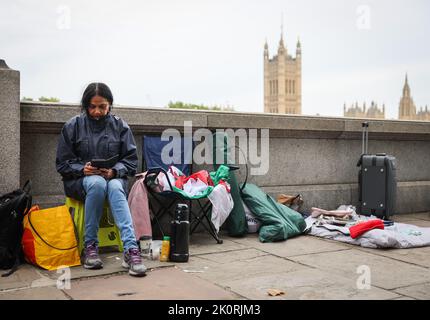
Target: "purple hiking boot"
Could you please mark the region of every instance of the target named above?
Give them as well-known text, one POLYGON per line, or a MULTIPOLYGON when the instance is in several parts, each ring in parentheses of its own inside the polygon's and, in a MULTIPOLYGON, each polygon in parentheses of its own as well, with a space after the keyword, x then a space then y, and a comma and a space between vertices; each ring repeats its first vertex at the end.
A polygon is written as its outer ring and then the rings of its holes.
POLYGON ((145 266, 142 261, 142 259, 140 255, 140 252, 138 248, 130 248, 129 250, 124 253, 124 260, 122 264, 123 267, 129 269, 129 274, 133 276, 144 276, 146 273, 147 268, 145 266))
POLYGON ((103 268, 103 263, 98 253, 98 249, 97 245, 93 242, 89 244, 84 248, 84 258, 83 256, 84 264, 84 268, 89 269, 99 269, 103 268))

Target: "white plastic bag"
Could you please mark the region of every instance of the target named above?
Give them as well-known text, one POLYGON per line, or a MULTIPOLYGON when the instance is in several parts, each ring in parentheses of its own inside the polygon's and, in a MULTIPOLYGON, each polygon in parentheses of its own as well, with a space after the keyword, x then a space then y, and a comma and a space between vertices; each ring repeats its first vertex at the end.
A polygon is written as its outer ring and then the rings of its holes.
POLYGON ((242 201, 246 217, 246 219, 248 227, 248 233, 257 233, 261 225, 261 223, 254 215, 244 202, 242 201))
POLYGON ((154 260, 159 260, 160 258, 160 253, 162 244, 162 240, 152 240, 151 243, 149 251, 149 259, 154 260))
POLYGON ((198 195, 204 192, 208 187, 208 185, 199 179, 195 180, 194 178, 190 178, 183 186, 183 190, 191 197, 198 195))
POLYGON ((225 221, 228 217, 234 206, 234 203, 231 194, 229 193, 224 185, 218 184, 208 196, 208 198, 212 204, 212 209, 211 220, 217 232, 218 232, 220 227, 225 221))

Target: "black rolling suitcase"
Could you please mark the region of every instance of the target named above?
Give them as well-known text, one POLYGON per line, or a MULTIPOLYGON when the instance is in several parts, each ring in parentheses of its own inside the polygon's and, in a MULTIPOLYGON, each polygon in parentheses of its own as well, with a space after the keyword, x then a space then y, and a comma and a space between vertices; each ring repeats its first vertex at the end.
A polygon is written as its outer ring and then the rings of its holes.
POLYGON ((363 139, 362 154, 357 164, 360 168, 359 173, 359 198, 358 213, 364 215, 373 215, 379 218, 389 220, 391 216, 395 213, 395 208, 397 189, 396 170, 395 157, 384 153, 379 153, 375 155, 369 155, 367 150, 368 146, 368 122, 363 122, 363 139))

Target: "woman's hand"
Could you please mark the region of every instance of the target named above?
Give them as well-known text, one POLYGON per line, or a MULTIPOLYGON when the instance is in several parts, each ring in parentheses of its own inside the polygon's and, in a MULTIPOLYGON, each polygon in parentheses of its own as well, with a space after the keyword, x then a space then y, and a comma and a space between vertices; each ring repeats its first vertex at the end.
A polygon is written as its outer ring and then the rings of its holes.
POLYGON ((115 177, 116 175, 116 171, 113 169, 100 169, 100 173, 104 178, 109 180, 115 177))
POLYGON ((90 162, 87 162, 84 167, 84 175, 88 176, 93 175, 101 175, 101 171, 98 169, 94 167, 92 167, 90 162))

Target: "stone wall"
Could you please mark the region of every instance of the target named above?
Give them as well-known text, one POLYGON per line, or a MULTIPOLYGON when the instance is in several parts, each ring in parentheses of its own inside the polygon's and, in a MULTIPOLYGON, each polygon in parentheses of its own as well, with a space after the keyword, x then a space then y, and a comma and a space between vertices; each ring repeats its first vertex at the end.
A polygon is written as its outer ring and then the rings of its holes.
POLYGON ((8 67, 4 60, 0 60, 0 137, 1 141, 0 164, 0 195, 11 189, 19 188, 20 166, 19 160, 20 158, 20 110, 19 106, 20 92, 20 75, 18 71, 13 70, 8 67))
MULTIPOLYGON (((125 119, 130 125, 137 141, 141 169, 141 159, 142 135, 147 134, 159 134, 166 128, 182 129, 185 121, 193 121, 193 130, 200 128, 230 128, 235 129, 266 128, 270 130, 270 165, 268 173, 262 176, 250 176, 248 181, 263 187, 265 191, 274 196, 280 193, 294 194, 302 193, 307 207, 315 206, 332 209, 341 204, 356 204, 358 196, 357 181, 358 168, 356 164, 361 152, 361 119, 312 117, 261 114, 171 110, 154 108, 139 108, 115 107, 114 113, 125 119)), ((371 122, 370 129, 369 153, 383 152, 397 156, 398 195, 397 208, 399 213, 430 211, 430 199, 427 195, 430 190, 430 123, 379 120, 371 122)), ((79 106, 73 105, 36 103, 21 103, 21 184, 27 179, 32 178, 34 193, 41 203, 51 204, 63 201, 61 180, 55 169, 55 153, 59 132, 65 121, 79 112, 79 106)), ((245 170, 241 167, 241 181, 245 170)), ((203 166, 195 166, 196 171, 203 166)))

